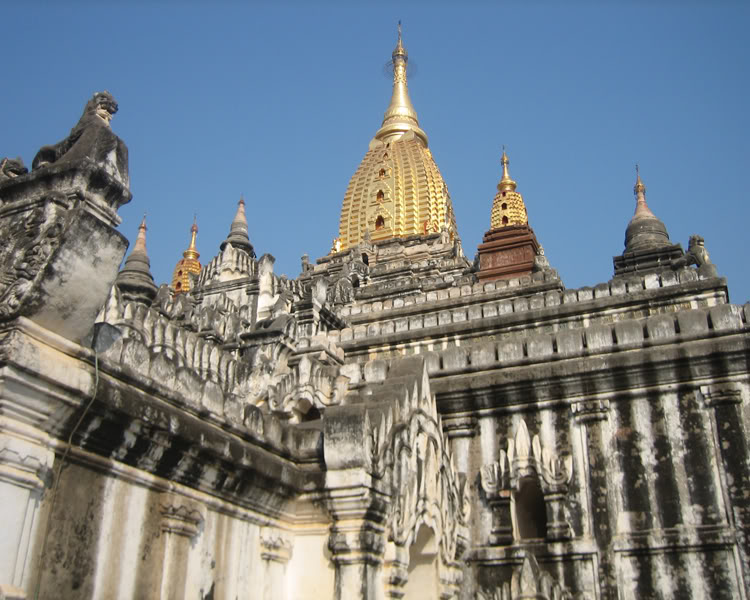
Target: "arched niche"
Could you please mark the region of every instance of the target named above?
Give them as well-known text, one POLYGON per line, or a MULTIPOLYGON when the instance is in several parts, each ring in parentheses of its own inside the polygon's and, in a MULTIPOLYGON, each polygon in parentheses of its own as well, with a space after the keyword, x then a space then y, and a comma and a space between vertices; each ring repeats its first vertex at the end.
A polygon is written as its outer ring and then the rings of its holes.
POLYGON ((422 524, 419 528, 414 541, 409 549, 409 556, 408 579, 404 588, 404 598, 419 600, 439 600, 438 571, 438 544, 434 532, 429 526, 422 524))
POLYGON ((513 492, 513 497, 516 531, 516 539, 522 540, 533 539, 542 539, 546 537, 547 524, 546 507, 543 492, 536 477, 525 477, 520 480, 517 490, 513 492))

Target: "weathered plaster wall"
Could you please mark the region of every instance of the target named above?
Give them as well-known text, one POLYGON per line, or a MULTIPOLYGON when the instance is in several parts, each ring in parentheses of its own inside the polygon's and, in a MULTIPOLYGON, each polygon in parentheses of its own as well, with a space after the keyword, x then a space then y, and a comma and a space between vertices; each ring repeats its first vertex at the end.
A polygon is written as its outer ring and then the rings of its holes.
POLYGON ((41 507, 41 522, 35 547, 40 548, 48 519, 50 523, 41 580, 40 598, 88 599, 179 598, 245 599, 258 598, 258 588, 282 586, 284 582, 267 568, 267 561, 262 558, 260 535, 262 519, 247 511, 241 511, 214 498, 206 497, 204 503, 194 491, 184 495, 167 481, 139 481, 135 469, 125 474, 108 472, 102 463, 87 464, 78 457, 72 460, 63 470, 53 511, 50 515, 52 493, 46 495, 41 507))

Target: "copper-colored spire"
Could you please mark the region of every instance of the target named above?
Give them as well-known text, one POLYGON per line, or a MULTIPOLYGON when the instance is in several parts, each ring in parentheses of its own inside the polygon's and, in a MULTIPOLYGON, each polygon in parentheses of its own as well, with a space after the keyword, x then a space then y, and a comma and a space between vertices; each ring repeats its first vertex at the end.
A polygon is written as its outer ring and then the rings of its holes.
POLYGON ((141 253, 147 256, 146 243, 146 215, 145 212, 141 224, 140 224, 135 244, 131 254, 134 253, 141 253))
POLYGON ((639 165, 636 163, 636 169, 637 179, 634 188, 634 193, 636 197, 636 206, 634 216, 633 218, 650 217, 656 217, 649 208, 646 202, 645 195, 646 187, 641 180, 639 170, 639 165))
POLYGON ((419 126, 417 114, 413 106, 409 96, 407 81, 407 75, 408 53, 403 45, 401 30, 401 23, 399 20, 397 44, 392 54, 393 80, 393 89, 391 101, 385 113, 382 125, 374 138, 386 141, 399 137, 408 131, 412 131, 427 145, 427 135, 419 126))

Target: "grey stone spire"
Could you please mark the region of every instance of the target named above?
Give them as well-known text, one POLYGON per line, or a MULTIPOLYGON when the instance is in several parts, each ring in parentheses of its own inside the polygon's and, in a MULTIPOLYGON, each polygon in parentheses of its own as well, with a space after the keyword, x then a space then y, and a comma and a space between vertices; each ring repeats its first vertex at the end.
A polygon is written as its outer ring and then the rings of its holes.
POLYGON ((657 270, 670 266, 672 261, 680 258, 683 254, 682 246, 671 242, 666 228, 663 222, 654 215, 647 205, 645 195, 646 187, 641 180, 638 165, 636 165, 637 180, 634 189, 636 200, 635 212, 627 227, 625 237, 625 249, 622 255, 613 258, 616 276, 637 272, 643 272, 657 270))
POLYGON ((636 197, 636 207, 635 212, 626 230, 625 245, 625 253, 636 250, 658 248, 672 245, 666 228, 663 222, 655 216, 646 203, 645 195, 646 187, 641 180, 638 165, 636 165, 637 180, 633 190, 636 197))
POLYGON ((140 302, 150 305, 157 292, 157 288, 150 270, 150 262, 146 248, 146 224, 144 215, 133 250, 126 260, 124 266, 117 276, 116 283, 122 294, 126 299, 140 302))
POLYGON ((244 250, 252 257, 255 257, 254 249, 249 239, 247 219, 245 213, 245 204, 244 199, 241 195, 238 205, 237 211, 231 225, 229 234, 219 248, 223 251, 228 243, 236 248, 244 250))

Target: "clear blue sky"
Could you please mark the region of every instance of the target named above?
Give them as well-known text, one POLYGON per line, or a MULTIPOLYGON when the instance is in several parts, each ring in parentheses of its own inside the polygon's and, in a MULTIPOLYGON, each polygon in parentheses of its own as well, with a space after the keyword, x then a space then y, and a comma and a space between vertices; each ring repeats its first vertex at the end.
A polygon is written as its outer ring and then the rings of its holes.
POLYGON ((526 201, 533 229, 569 289, 611 279, 613 255, 622 253, 625 228, 633 212, 634 164, 639 161, 651 210, 666 223, 671 239, 686 246, 690 234, 700 233, 720 273, 729 278, 731 301, 741 304, 750 299, 747 260, 749 134, 750 10, 747 3, 535 3, 412 3, 364 2, 269 4, 263 3, 15 3, 3 5, 0 157, 22 155, 28 166, 40 146, 66 137, 93 92, 107 88, 121 105, 112 127, 129 147, 133 201, 121 209, 123 233, 133 242, 142 213, 148 213, 148 248, 156 282, 167 282, 188 241, 194 212, 199 216, 198 249, 205 264, 227 234, 241 192, 246 198, 251 240, 258 254, 274 254, 277 272, 297 277, 302 253, 314 259, 327 253, 337 228, 345 188, 380 124, 392 90, 382 70, 395 44, 397 19, 403 19, 404 41, 418 72, 410 81, 411 96, 453 200, 465 252, 471 260, 488 226, 490 209, 500 171, 501 144, 509 150, 511 173, 526 201))

